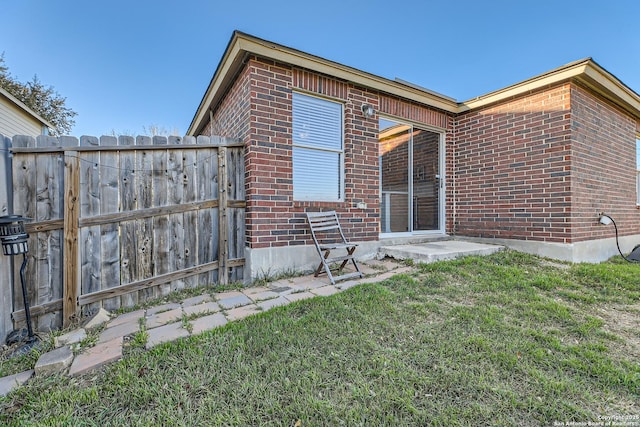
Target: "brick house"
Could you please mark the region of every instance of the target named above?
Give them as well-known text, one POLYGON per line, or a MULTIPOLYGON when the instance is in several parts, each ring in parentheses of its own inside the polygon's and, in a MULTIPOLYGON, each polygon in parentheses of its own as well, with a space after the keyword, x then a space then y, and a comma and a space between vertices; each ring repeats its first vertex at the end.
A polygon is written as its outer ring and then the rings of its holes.
POLYGON ((640 127, 640 96, 591 59, 581 60, 464 103, 403 81, 391 80, 235 31, 190 125, 188 135, 217 135, 242 138, 246 145, 246 258, 251 277, 277 271, 309 268, 317 261, 305 219, 305 211, 337 209, 349 239, 360 243, 359 254, 372 255, 380 245, 424 240, 445 236, 503 244, 523 251, 571 261, 599 261, 617 254, 613 229, 597 223, 602 211, 617 219, 624 251, 640 242, 636 149, 640 127))

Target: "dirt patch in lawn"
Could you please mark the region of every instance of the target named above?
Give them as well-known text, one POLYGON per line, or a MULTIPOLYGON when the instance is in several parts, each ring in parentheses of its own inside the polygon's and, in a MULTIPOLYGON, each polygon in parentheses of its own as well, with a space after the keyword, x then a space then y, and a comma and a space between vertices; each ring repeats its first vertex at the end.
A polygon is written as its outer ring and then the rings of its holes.
POLYGON ((640 358, 640 303, 628 305, 610 305, 597 309, 596 315, 600 317, 606 323, 603 327, 606 331, 621 338, 625 342, 620 350, 635 358, 640 358))

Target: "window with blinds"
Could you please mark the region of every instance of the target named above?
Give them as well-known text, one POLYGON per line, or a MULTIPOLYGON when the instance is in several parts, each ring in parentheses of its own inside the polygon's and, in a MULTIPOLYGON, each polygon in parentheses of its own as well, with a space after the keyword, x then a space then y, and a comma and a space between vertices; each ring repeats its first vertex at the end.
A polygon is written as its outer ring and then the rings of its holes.
POLYGON ((293 93, 292 105, 293 155, 293 192, 294 200, 309 201, 341 201, 343 196, 343 107, 341 103, 298 93, 293 93))

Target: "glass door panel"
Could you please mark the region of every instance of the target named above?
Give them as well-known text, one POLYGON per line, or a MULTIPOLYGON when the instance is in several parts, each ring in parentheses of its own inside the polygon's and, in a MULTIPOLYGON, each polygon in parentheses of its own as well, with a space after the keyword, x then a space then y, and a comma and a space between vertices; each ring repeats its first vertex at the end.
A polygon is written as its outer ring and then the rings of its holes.
POLYGON ((413 168, 413 230, 440 230, 440 197, 441 177, 439 168, 440 158, 439 148, 440 144, 440 134, 433 132, 413 128, 413 154, 412 158, 413 168))
POLYGON ((441 134, 393 121, 381 118, 379 122, 379 145, 381 220, 381 233, 410 233, 416 231, 440 231, 442 227, 442 205, 443 181, 440 168, 442 155, 440 146, 441 134))
POLYGON ((380 166, 381 190, 381 233, 387 233, 406 232, 410 231, 410 211, 409 196, 410 192, 409 171, 409 166, 411 127, 406 125, 387 120, 381 119, 380 124, 379 162, 380 166))

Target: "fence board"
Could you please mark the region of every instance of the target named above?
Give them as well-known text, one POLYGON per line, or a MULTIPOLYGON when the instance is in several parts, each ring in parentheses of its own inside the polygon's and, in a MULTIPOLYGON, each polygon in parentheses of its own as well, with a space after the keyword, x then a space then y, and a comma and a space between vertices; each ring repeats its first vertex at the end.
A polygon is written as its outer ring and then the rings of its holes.
MULTIPOLYGON (((227 188, 228 196, 227 209, 228 213, 227 217, 228 231, 228 257, 231 259, 244 258, 245 210, 245 203, 236 204, 236 201, 245 201, 244 172, 244 147, 231 147, 227 149, 227 188)), ((244 266, 230 268, 228 280, 234 282, 242 280, 244 276, 244 266)))
POLYGON ((69 151, 65 157, 65 173, 64 178, 65 186, 64 203, 65 207, 64 226, 64 249, 63 306, 63 326, 68 326, 73 319, 77 317, 78 311, 77 299, 80 287, 79 255, 78 240, 79 233, 78 226, 78 219, 80 215, 79 197, 78 193, 80 185, 79 157, 77 152, 69 151))
MULTIPOLYGON (((115 222, 100 226, 101 258, 101 289, 109 288, 120 285, 120 256, 118 235, 119 231, 119 224, 115 222)), ((100 214, 118 213, 119 208, 119 181, 118 171, 119 159, 118 152, 108 151, 100 151, 100 214)), ((119 297, 102 300, 103 307, 110 311, 117 310, 121 306, 119 297)), ((117 146, 117 138, 102 136, 100 140, 100 146, 117 146)))
MULTIPOLYGON (((80 244, 82 248, 80 252, 81 284, 81 294, 96 292, 102 288, 100 269, 102 256, 102 249, 99 226, 80 228, 80 244)), ((80 217, 88 217, 99 215, 101 206, 100 193, 100 152, 96 151, 77 153, 80 157, 79 161, 80 187, 79 193, 80 201, 80 217)), ((99 139, 95 137, 83 136, 80 140, 80 146, 100 146, 99 139)), ((100 304, 93 304, 82 307, 86 314, 93 313, 100 309, 100 304)))
MULTIPOLYGON (((14 192, 13 197, 14 213, 33 219, 36 215, 36 155, 27 153, 13 157, 13 186, 14 192)), ((36 290, 36 251, 38 239, 37 234, 30 234, 28 245, 31 250, 27 255, 28 261, 25 272, 27 279, 26 284, 30 305, 35 305, 37 295, 36 290)), ((15 278, 13 282, 13 291, 14 299, 13 310, 25 309, 22 297, 21 284, 18 274, 23 257, 13 257, 13 269, 15 278)), ((13 146, 33 149, 36 145, 35 137, 17 136, 13 138, 13 146)), ((23 327, 21 321, 16 327, 23 327)))
MULTIPOLYGON (((193 267, 198 264, 199 233, 198 232, 198 213, 193 211, 183 212, 184 240, 184 267, 187 268, 193 267)), ((189 203, 196 202, 197 198, 196 149, 183 149, 183 172, 182 176, 183 182, 183 191, 184 203, 189 203)), ((184 278, 186 288, 193 288, 198 286, 199 283, 197 275, 184 278)), ((186 137, 183 141, 187 146, 195 145, 195 138, 191 137, 186 137)))
MULTIPOLYGON (((220 261, 219 280, 222 285, 228 284, 229 278, 226 262, 229 252, 229 230, 227 226, 228 222, 228 210, 218 208, 218 222, 222 225, 219 229, 220 231, 218 239, 219 257, 220 261)), ((218 194, 220 206, 227 207, 228 197, 228 188, 227 181, 228 176, 227 157, 227 148, 221 147, 218 151, 218 173, 219 179, 218 194)))
MULTIPOLYGON (((37 232, 36 239, 36 246, 29 250, 35 252, 35 260, 36 280, 28 282, 29 294, 35 296, 35 305, 47 302, 52 299, 52 291, 51 286, 53 281, 59 279, 52 277, 53 268, 57 267, 58 272, 61 273, 60 268, 50 263, 50 249, 57 250, 58 254, 60 248, 51 248, 53 231, 37 232)), ((36 214, 35 221, 55 219, 53 211, 55 200, 55 192, 56 178, 52 163, 53 157, 58 155, 43 154, 36 156, 36 214)), ((46 331, 50 330, 53 316, 50 312, 37 318, 37 329, 46 331)), ((50 140, 39 138, 36 143, 51 147, 50 140)))
MULTIPOLYGON (((119 190, 120 194, 121 212, 134 212, 137 208, 137 199, 136 201, 137 187, 136 176, 134 172, 136 161, 136 151, 121 151, 119 157, 119 190)), ((122 221, 120 224, 120 279, 122 283, 130 283, 137 279, 137 249, 135 245, 135 221, 122 221)), ((139 301, 137 292, 132 292, 124 294, 120 297, 122 307, 130 307, 136 305, 139 301)), ((119 146, 129 146, 134 145, 135 141, 133 137, 125 136, 120 136, 118 139, 119 146)))
MULTIPOLYGON (((147 218, 136 221, 135 244, 138 250, 137 255, 137 268, 135 280, 140 280, 153 276, 153 222, 153 218, 147 218)), ((136 165, 136 172, 138 179, 137 184, 138 195, 137 199, 138 203, 138 208, 152 208, 153 162, 153 158, 152 151, 144 150, 137 152, 136 165)), ((149 299, 158 298, 157 289, 149 288, 140 292, 139 296, 143 301, 149 299)), ((136 137, 136 144, 140 146, 150 145, 152 141, 150 137, 142 136, 136 137)))
MULTIPOLYGON (((217 163, 215 160, 217 156, 217 152, 212 149, 201 149, 196 152, 196 179, 198 187, 198 200, 217 199, 217 163)), ((202 211, 198 212, 197 225, 197 230, 211 230, 211 235, 209 236, 199 233, 198 238, 198 263, 206 263, 218 260, 216 244, 218 237, 217 226, 217 208, 210 211, 202 211)), ((199 281, 199 286, 208 286, 217 281, 217 275, 218 271, 201 274, 198 279, 199 281)), ((209 138, 206 137, 198 137, 197 143, 209 144, 209 138)))
MULTIPOLYGON (((11 261, 10 257, 0 256, 0 309, 0 342, 5 342, 7 336, 13 329, 11 319, 11 312, 13 308, 12 285, 12 274, 11 261)), ((13 212, 13 200, 9 199, 12 192, 12 163, 9 151, 11 147, 11 139, 0 134, 0 216, 6 216, 13 212)))
MULTIPOLYGON (((172 256, 170 248, 169 223, 167 215, 153 217, 153 274, 156 276, 163 275, 169 272, 172 261, 172 256)), ((166 206, 168 196, 167 151, 158 151, 152 152, 153 160, 152 191, 152 207, 158 207, 166 206)), ((165 283, 160 285, 155 294, 164 296, 170 293, 170 283, 165 283)), ((162 139, 154 136, 153 141, 154 145, 166 145, 166 138, 162 139)))
MULTIPOLYGON (((185 265, 184 260, 184 226, 183 222, 184 216, 182 213, 175 213, 168 216, 169 225, 167 238, 169 242, 169 270, 176 271, 183 269, 185 265)), ((183 167, 182 150, 175 149, 168 152, 167 168, 168 172, 167 179, 167 203, 171 205, 176 205, 182 202, 184 198, 184 188, 182 184, 183 167)), ((170 289, 173 291, 183 289, 185 285, 183 279, 179 279, 170 283, 170 289)))

